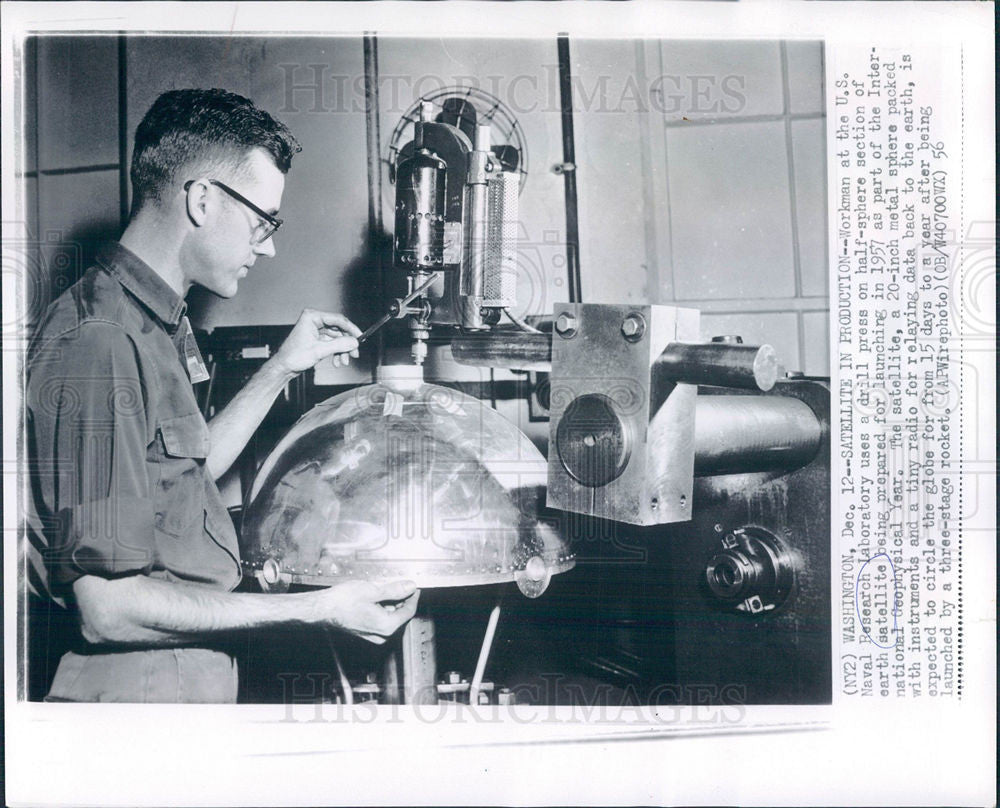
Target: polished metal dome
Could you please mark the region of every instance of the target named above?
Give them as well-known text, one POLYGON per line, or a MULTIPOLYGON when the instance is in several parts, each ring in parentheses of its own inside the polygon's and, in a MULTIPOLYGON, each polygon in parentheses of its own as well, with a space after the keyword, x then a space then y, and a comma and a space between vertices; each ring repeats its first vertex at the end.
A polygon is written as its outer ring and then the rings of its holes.
POLYGON ((337 395, 314 407, 294 425, 260 468, 244 510, 241 541, 245 567, 269 589, 292 583, 328 585, 352 578, 378 580, 409 578, 423 588, 491 584, 514 580, 528 597, 542 594, 551 575, 573 568, 573 554, 552 527, 539 519, 544 502, 547 462, 533 444, 511 423, 481 401, 455 390, 421 382, 419 367, 381 368, 379 382, 337 395))

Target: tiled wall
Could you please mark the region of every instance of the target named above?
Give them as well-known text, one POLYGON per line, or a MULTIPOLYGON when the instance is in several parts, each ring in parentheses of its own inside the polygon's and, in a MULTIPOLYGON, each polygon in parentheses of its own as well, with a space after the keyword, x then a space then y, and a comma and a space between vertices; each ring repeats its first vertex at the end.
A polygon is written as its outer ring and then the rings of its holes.
POLYGON ((826 180, 822 43, 814 42, 579 41, 572 43, 573 69, 578 82, 575 100, 584 123, 577 126, 583 299, 609 302, 629 300, 682 304, 702 310, 703 337, 737 332, 748 342, 769 342, 776 346, 787 368, 823 376, 829 372, 828 343, 826 180), (603 86, 605 103, 599 103, 597 89, 603 86))
POLYGON ((26 310, 35 319, 47 303, 76 280, 101 241, 118 236, 121 225, 121 179, 119 171, 118 54, 117 37, 48 37, 29 40, 23 54, 25 101, 25 149, 24 153, 25 223, 35 270, 29 281, 26 310))
POLYGON ((285 223, 274 239, 275 258, 259 262, 241 283, 239 294, 226 301, 206 293, 191 297, 193 322, 204 327, 256 324, 291 324, 305 306, 344 312, 361 323, 376 316, 364 306, 364 296, 373 297, 374 279, 366 270, 368 201, 364 111, 353 111, 337 97, 338 77, 359 77, 364 73, 361 37, 327 39, 311 38, 145 37, 129 39, 127 47, 128 73, 127 127, 130 134, 159 94, 170 89, 204 86, 223 88, 248 97, 289 125, 302 147, 287 176, 280 213, 285 223), (305 87, 313 83, 312 65, 321 65, 319 89, 286 90, 288 84, 305 87))
MULTIPOLYGON (((572 40, 583 297, 587 301, 676 303, 701 308, 704 336, 739 332, 746 340, 774 343, 788 368, 828 374, 823 46, 816 42, 703 42, 572 40)), ((174 87, 207 84, 246 93, 290 123, 306 148, 289 176, 278 257, 245 283, 238 298, 206 308, 207 324, 290 323, 303 304, 350 308, 349 289, 364 286, 363 242, 367 211, 363 111, 282 110, 286 64, 324 64, 335 75, 361 75, 360 40, 131 39, 124 47, 117 37, 61 38, 31 41, 25 53, 27 225, 43 267, 32 310, 73 281, 99 241, 119 235, 124 189, 119 154, 129 155, 135 124, 158 92, 174 87)), ((555 42, 513 43, 492 50, 481 42, 412 42, 384 39, 379 44, 383 73, 502 76, 513 101, 528 102, 519 115, 528 137, 531 174, 521 201, 523 227, 549 275, 538 300, 541 312, 562 297, 563 263, 543 257, 565 240, 561 180, 550 168, 561 159, 558 113, 546 84, 555 72, 555 42)), ((407 99, 396 99, 382 120, 384 142, 407 99)), ((310 77, 299 69, 297 83, 310 77)))

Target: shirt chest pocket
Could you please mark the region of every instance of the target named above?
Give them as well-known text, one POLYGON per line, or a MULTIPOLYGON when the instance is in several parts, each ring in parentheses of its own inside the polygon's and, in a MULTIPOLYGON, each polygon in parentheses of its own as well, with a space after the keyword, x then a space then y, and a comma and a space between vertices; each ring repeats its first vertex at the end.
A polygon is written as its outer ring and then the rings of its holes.
POLYGON ((209 429, 199 412, 163 419, 158 423, 157 458, 159 465, 159 481, 156 492, 156 529, 173 536, 180 537, 201 532, 205 503, 205 462, 209 448, 209 429))

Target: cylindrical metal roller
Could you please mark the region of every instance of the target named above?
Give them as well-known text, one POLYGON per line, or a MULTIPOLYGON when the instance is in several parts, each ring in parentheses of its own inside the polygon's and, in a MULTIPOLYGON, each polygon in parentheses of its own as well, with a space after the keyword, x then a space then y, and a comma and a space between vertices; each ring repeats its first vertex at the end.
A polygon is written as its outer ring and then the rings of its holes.
POLYGON ((457 362, 470 365, 540 371, 547 372, 551 370, 551 346, 552 338, 550 333, 535 333, 520 331, 494 330, 485 334, 466 335, 453 337, 451 344, 452 354, 457 362))
POLYGON ((426 150, 421 150, 398 166, 397 193, 395 227, 395 251, 397 267, 409 271, 420 269, 439 269, 443 266, 444 218, 446 187, 446 165, 426 150))
POLYGON ((475 151, 490 152, 491 148, 491 126, 488 124, 480 123, 476 125, 475 134, 474 147, 475 151))
POLYGON ((821 423, 810 407, 798 398, 773 396, 720 395, 716 396, 699 396, 696 402, 694 471, 697 476, 795 469, 809 463, 817 453, 822 437, 821 423))
POLYGON ((726 343, 694 344, 670 343, 655 363, 655 370, 666 378, 685 383, 767 391, 773 387, 777 379, 778 365, 775 351, 770 345, 754 346, 726 343))
POLYGON ((474 151, 470 156, 470 174, 465 193, 464 251, 460 277, 460 323, 464 329, 482 329, 486 327, 481 314, 484 285, 488 220, 488 187, 485 181, 485 174, 480 178, 475 164, 482 162, 482 154, 474 151), (471 179, 482 179, 482 182, 472 182, 471 179))

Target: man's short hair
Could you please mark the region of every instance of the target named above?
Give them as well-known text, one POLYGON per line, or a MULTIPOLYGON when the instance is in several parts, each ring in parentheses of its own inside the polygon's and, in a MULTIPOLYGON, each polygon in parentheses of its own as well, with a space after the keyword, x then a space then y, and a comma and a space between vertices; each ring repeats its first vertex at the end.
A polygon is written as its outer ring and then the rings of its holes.
POLYGON ((282 173, 287 173, 293 155, 302 149, 286 126, 242 96, 220 89, 185 89, 166 92, 159 96, 137 127, 130 174, 133 192, 132 215, 149 202, 161 202, 168 189, 194 177, 179 177, 181 170, 227 169, 236 173, 252 150, 258 148, 265 150, 282 173))

